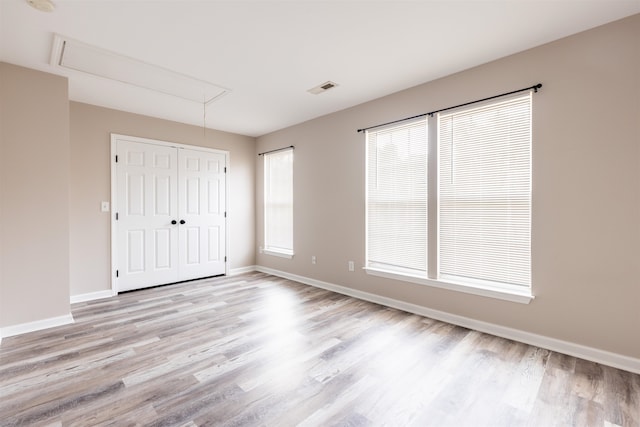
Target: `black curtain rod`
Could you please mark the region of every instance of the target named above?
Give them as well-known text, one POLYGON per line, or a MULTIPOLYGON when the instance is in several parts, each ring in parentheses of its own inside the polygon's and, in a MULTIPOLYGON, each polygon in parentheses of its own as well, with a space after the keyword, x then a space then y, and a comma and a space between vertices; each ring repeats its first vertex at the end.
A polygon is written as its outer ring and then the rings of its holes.
POLYGON ((270 153, 281 151, 289 149, 293 149, 296 148, 292 145, 290 146, 281 148, 268 151, 261 153, 258 154, 258 156, 259 156, 270 153))
POLYGON ((358 132, 362 132, 371 129, 388 125, 405 121, 422 117, 428 116, 432 116, 437 113, 473 104, 497 98, 521 92, 530 90, 534 90, 535 94, 542 86, 541 82, 533 86, 516 90, 485 98, 461 104, 454 106, 441 109, 430 112, 396 120, 389 122, 368 127, 356 130, 358 132))

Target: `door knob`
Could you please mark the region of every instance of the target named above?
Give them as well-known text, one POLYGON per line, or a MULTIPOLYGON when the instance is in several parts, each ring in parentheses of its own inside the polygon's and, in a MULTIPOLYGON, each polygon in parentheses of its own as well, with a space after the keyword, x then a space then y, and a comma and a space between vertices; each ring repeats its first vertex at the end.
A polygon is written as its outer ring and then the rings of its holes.
POLYGON ((176 220, 172 220, 171 223, 173 225, 177 224, 177 221, 176 220))
POLYGON ((187 222, 184 220, 180 220, 180 224, 184 224, 187 222))

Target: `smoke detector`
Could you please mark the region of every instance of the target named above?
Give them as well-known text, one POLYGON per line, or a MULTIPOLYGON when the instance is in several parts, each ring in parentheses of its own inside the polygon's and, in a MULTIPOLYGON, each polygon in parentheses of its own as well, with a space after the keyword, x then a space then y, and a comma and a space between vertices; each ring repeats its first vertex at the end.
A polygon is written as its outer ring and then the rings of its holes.
POLYGON ((55 4, 50 0, 26 0, 27 4, 34 8, 35 9, 44 12, 52 12, 55 8, 55 4))
POLYGON ((314 94, 316 95, 327 91, 338 86, 338 84, 331 81, 327 81, 327 82, 321 84, 315 87, 308 90, 309 93, 314 94))

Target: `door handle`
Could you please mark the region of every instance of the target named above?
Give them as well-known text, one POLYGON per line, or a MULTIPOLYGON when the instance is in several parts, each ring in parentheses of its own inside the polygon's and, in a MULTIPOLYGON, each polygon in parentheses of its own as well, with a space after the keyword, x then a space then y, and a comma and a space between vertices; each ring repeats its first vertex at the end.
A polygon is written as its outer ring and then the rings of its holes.
POLYGON ((177 223, 177 221, 176 220, 172 220, 171 223, 172 225, 176 225, 177 223))
POLYGON ((180 220, 180 224, 184 224, 187 222, 184 220, 180 220))

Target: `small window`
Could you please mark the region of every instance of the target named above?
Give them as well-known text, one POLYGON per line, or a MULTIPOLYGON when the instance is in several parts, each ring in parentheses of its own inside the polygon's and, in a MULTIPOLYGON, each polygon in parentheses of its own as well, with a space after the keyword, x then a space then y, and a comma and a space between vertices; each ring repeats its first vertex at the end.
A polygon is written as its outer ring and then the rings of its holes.
POLYGON ((264 246, 263 253, 291 258, 293 255, 293 149, 288 149, 264 154, 264 246))

